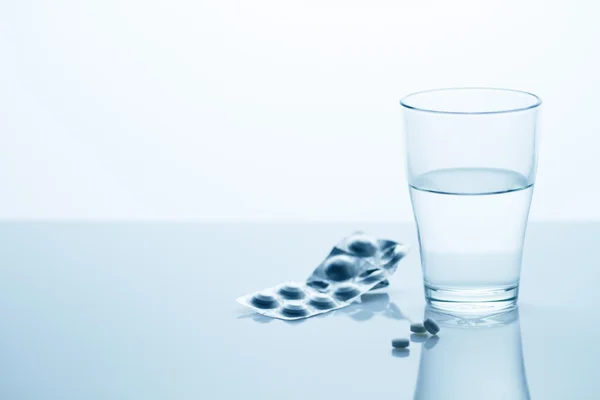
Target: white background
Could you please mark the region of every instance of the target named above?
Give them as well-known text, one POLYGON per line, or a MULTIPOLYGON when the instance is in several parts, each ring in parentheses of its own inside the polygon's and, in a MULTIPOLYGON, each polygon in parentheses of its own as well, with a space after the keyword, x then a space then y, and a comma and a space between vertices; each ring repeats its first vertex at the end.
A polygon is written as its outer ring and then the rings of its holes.
POLYGON ((87 219, 161 219, 410 220, 412 216, 404 172, 402 120, 398 99, 409 92, 438 87, 467 86, 493 86, 527 90, 540 95, 544 101, 541 156, 532 212, 532 219, 591 219, 600 217, 600 193, 597 189, 600 162, 598 125, 600 80, 598 8, 593 1, 368 1, 92 0, 17 1, 3 0, 0 6, 0 218, 87 219))

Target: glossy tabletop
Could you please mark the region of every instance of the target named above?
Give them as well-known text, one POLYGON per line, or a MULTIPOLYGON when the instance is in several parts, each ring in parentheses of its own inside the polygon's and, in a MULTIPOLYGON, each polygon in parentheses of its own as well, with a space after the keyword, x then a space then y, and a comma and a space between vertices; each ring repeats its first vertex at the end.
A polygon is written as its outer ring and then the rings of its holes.
POLYGON ((532 223, 528 230, 518 310, 498 321, 446 320, 437 340, 414 339, 408 351, 393 352, 389 343, 393 337, 409 337, 409 322, 422 320, 425 312, 416 234, 411 224, 322 223, 285 224, 247 223, 64 223, 4 222, 0 226, 0 399, 412 399, 528 398, 541 399, 599 398, 600 382, 598 336, 600 332, 598 305, 600 223, 532 223), (414 245, 412 252, 402 261, 388 288, 364 295, 360 303, 317 317, 293 323, 258 316, 236 303, 235 297, 288 280, 304 280, 340 238, 356 230, 414 245))

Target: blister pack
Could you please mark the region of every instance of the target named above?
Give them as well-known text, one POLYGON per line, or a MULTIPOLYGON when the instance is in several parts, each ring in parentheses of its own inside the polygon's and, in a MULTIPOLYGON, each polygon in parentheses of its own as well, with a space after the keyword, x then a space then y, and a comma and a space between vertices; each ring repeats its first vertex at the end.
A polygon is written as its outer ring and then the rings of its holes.
POLYGON ((331 251, 322 263, 315 269, 306 282, 286 282, 277 286, 243 296, 236 300, 240 303, 263 315, 286 320, 293 320, 306 318, 344 307, 349 305, 365 292, 389 285, 388 277, 396 271, 398 263, 408 252, 409 246, 386 240, 376 239, 362 232, 357 232, 341 240, 331 251))

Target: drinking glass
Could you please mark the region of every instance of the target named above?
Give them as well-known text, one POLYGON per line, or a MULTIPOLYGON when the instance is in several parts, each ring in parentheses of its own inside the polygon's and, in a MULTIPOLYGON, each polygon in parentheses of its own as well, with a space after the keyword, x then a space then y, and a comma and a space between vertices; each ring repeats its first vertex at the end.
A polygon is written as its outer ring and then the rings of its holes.
POLYGON ((530 93, 515 90, 482 88, 457 88, 426 91, 408 95, 400 101, 404 112, 408 182, 414 216, 417 226, 426 300, 431 306, 442 309, 460 311, 502 310, 515 306, 518 296, 523 244, 535 180, 538 159, 540 98, 530 93))

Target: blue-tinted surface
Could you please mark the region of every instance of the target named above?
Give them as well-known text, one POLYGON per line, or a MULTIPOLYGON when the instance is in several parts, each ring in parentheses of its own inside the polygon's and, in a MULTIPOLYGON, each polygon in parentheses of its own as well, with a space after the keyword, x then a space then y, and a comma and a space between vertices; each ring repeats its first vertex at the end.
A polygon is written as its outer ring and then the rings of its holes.
POLYGON ((596 341, 600 334, 597 253, 600 224, 532 224, 527 235, 519 317, 494 331, 443 327, 438 341, 411 342, 410 352, 393 353, 390 344, 392 337, 409 336, 409 321, 423 319, 424 311, 417 247, 401 264, 388 289, 367 295, 364 303, 295 324, 253 315, 234 301, 237 296, 290 279, 303 280, 341 237, 358 228, 375 235, 415 244, 415 234, 410 225, 378 224, 212 224, 127 223, 97 224, 2 223, 0 233, 0 399, 281 399, 280 392, 293 399, 387 399, 436 398, 431 382, 444 383, 444 399, 468 398, 467 385, 479 385, 485 374, 498 376, 497 387, 490 385, 490 394, 518 393, 540 399, 597 398, 600 382, 597 364, 600 354, 596 341), (480 374, 478 379, 469 380, 469 371, 480 374))

